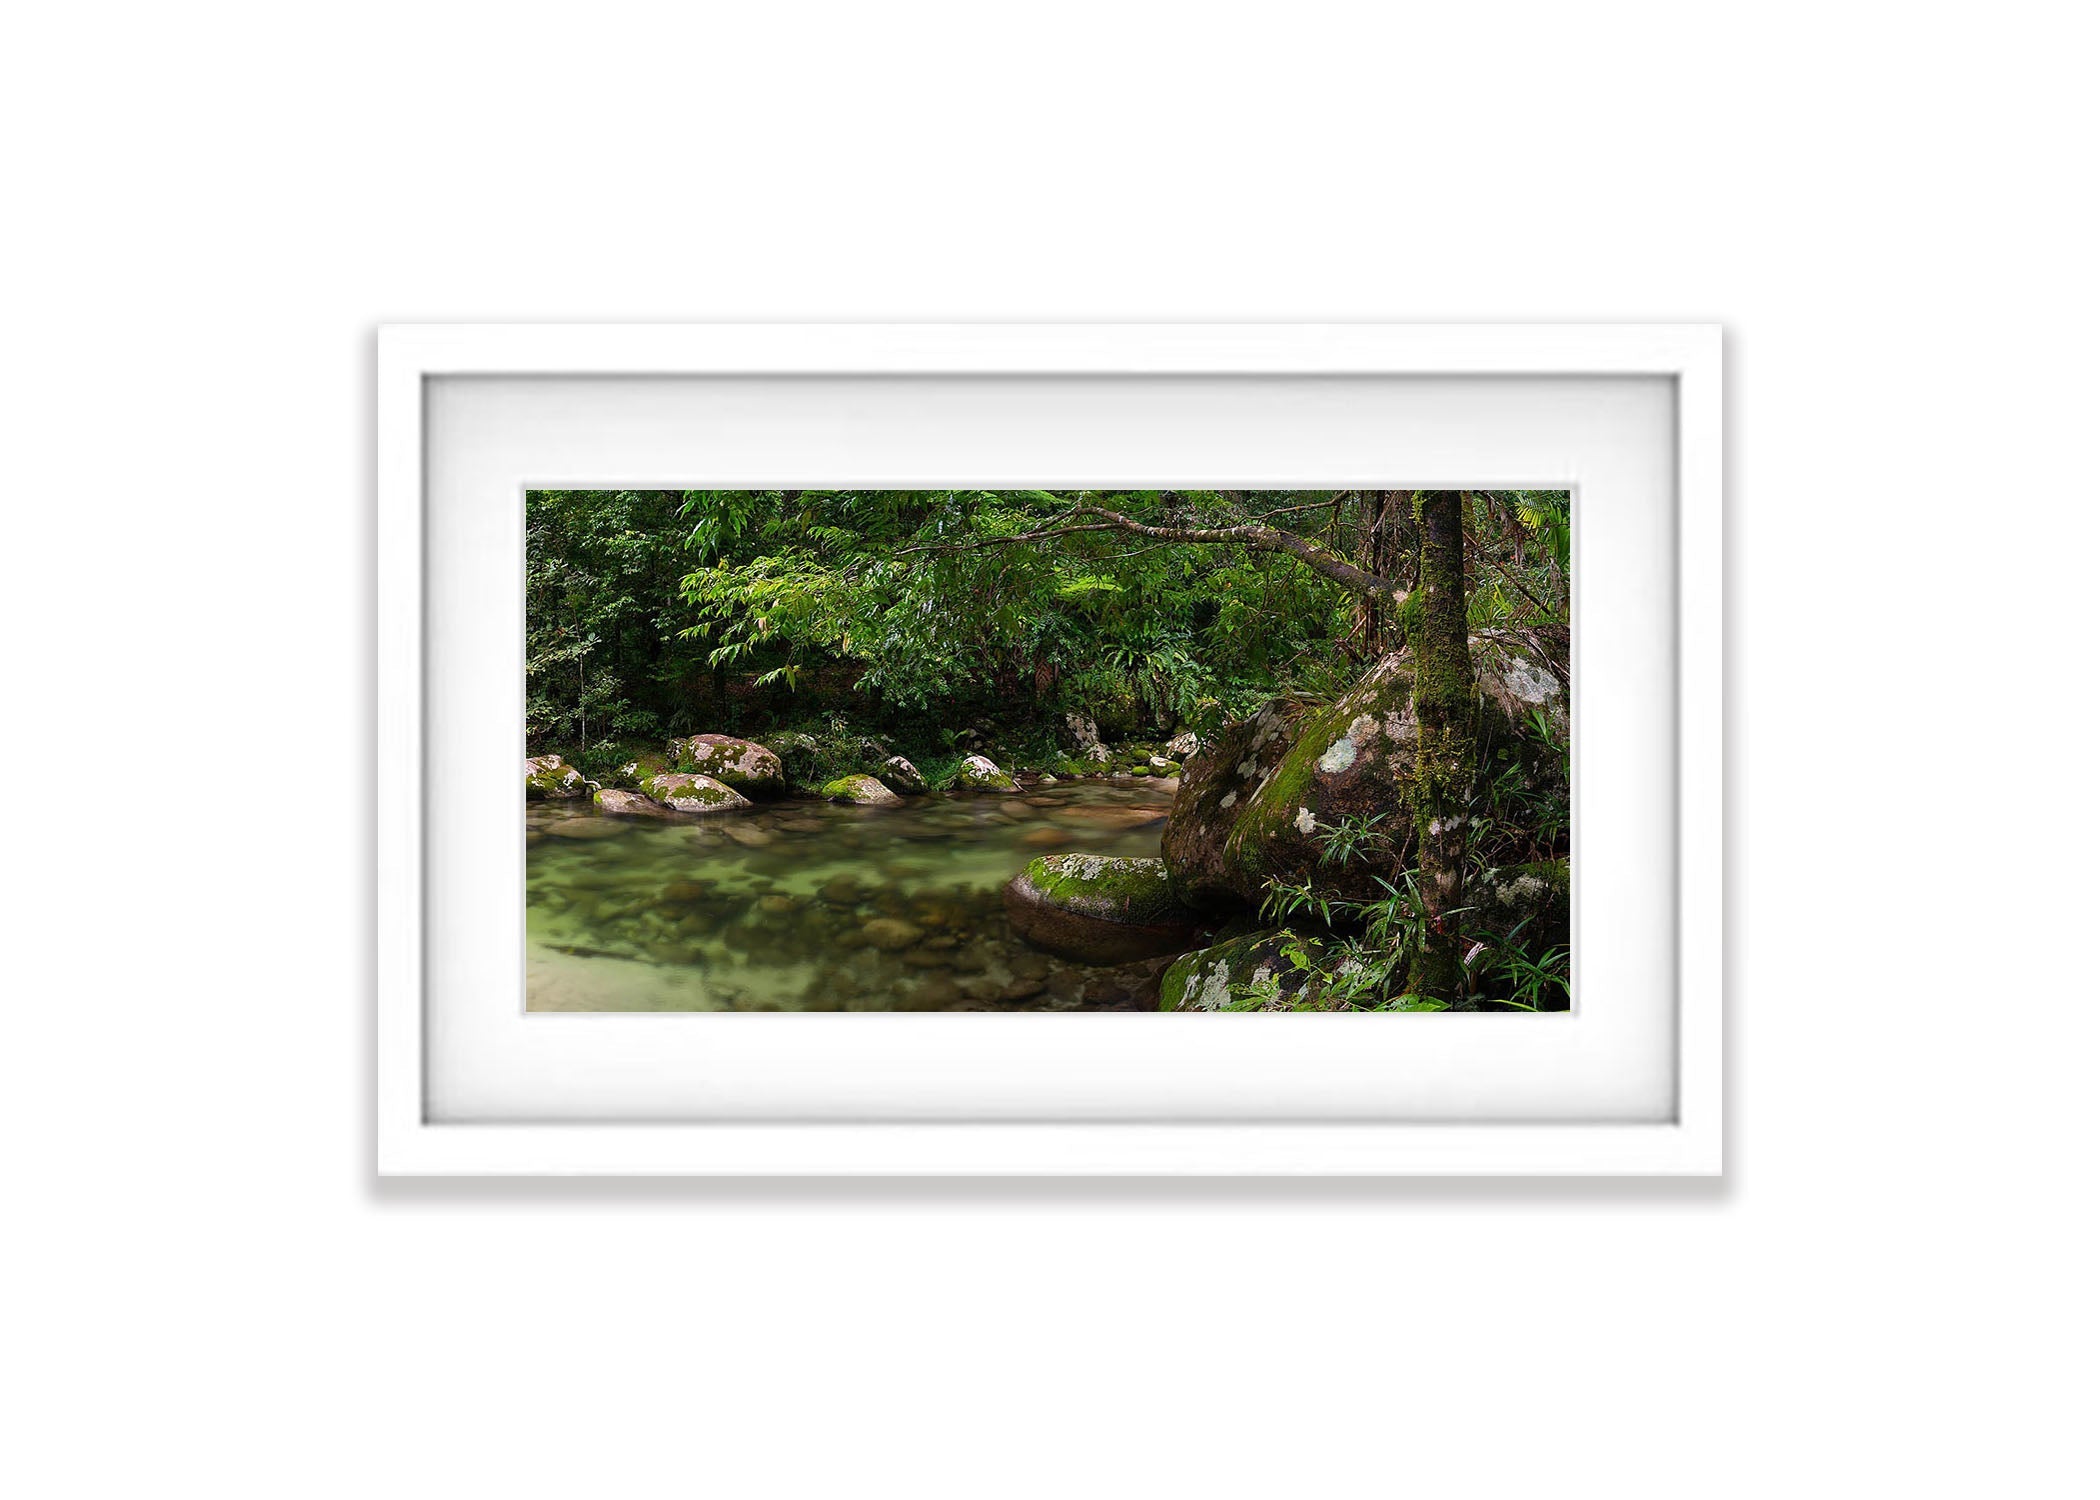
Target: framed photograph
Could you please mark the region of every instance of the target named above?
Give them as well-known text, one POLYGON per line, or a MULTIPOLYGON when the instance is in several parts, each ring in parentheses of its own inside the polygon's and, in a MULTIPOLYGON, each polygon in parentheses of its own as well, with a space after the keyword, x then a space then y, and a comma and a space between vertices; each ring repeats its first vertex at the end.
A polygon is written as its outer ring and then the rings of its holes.
POLYGON ((1718 1174, 1722 1169, 1722 337, 1712 326, 394 326, 379 331, 379 1170, 382 1174, 1013 1175, 1718 1174))

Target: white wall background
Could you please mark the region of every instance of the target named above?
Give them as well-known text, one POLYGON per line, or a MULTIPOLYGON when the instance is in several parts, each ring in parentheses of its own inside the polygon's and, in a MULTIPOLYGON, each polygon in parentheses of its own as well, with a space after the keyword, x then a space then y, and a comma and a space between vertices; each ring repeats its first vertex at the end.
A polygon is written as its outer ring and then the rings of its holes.
POLYGON ((6 296, 7 921, 0 1488, 45 1495, 2011 1495, 2090 1494, 2093 984, 2089 577, 2094 556, 2092 94, 2071 6, 1642 6, 1136 6, 1039 7, 127 6, 28 10, 8 26, 6 296), (1735 1156, 1726 1184, 377 1186, 368 1175, 370 355, 379 320, 744 319, 1717 319, 1731 334, 1735 1156))

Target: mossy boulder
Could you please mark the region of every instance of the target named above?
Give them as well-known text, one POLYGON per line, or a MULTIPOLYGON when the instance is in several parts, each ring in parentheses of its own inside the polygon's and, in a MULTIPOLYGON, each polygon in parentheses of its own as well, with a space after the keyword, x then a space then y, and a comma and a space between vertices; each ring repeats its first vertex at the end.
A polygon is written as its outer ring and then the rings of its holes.
POLYGON ((669 750, 675 770, 709 777, 749 798, 765 799, 784 795, 786 788, 785 773, 779 756, 761 744, 716 734, 698 734, 671 740, 669 750))
POLYGON ((956 774, 956 785, 966 789, 975 790, 1018 791, 1015 780, 987 757, 973 754, 965 758, 956 774))
POLYGON ((707 815, 736 812, 750 807, 752 803, 737 791, 721 782, 703 774, 687 772, 666 772, 651 778, 644 789, 651 797, 678 812, 707 815))
POLYGON ((1234 1005, 1256 1009, 1288 1009, 1305 1001, 1328 945, 1322 938, 1299 935, 1283 928, 1239 936, 1181 956, 1162 974, 1159 1005, 1162 1011, 1212 1011, 1234 1005))
POLYGON ((646 816, 663 817, 668 815, 666 808, 642 792, 615 788, 605 788, 592 793, 593 804, 603 813, 624 816, 646 816))
POLYGON ((663 756, 648 751, 616 767, 611 779, 616 787, 641 791, 652 777, 673 769, 671 763, 663 756))
POLYGON ((899 796, 875 776, 856 774, 839 778, 822 787, 822 795, 828 800, 859 805, 891 805, 900 802, 899 796))
POLYGON ((527 758, 525 762, 525 793, 527 800, 559 800, 583 797, 591 791, 591 785, 578 770, 564 763, 558 754, 550 754, 537 757, 527 758))
POLYGON ((1197 918, 1177 900, 1162 860, 1085 854, 1063 854, 1036 858, 1004 887, 1003 900, 1014 931, 1027 942, 1050 953, 1089 965, 1114 965, 1176 952, 1192 940, 1197 918))
POLYGON ((1565 741, 1571 728, 1568 695, 1558 677, 1526 639, 1511 632, 1491 631, 1473 635, 1469 642, 1477 688, 1486 705, 1512 725, 1521 725, 1540 715, 1556 739, 1565 741))
POLYGON ((1161 852, 1181 899, 1205 911, 1230 909, 1242 904, 1239 883, 1227 870, 1224 859, 1226 839, 1255 788, 1264 781, 1291 746, 1299 709, 1281 700, 1226 728, 1210 746, 1182 764, 1180 785, 1162 837, 1161 852))
MULTIPOLYGON (((1215 746, 1184 765, 1182 786, 1161 847, 1184 898, 1213 909, 1257 906, 1271 879, 1311 883, 1332 899, 1376 901, 1412 858, 1413 826, 1403 801, 1421 728, 1415 712, 1413 659, 1404 651, 1384 655, 1335 703, 1304 713, 1285 733, 1262 715, 1226 731, 1215 746), (1347 863, 1321 862, 1329 829, 1371 819, 1373 835, 1347 863)), ((1492 753, 1531 754, 1518 727, 1535 712, 1565 731, 1565 696, 1553 674, 1516 638, 1497 634, 1475 637, 1471 642, 1481 737, 1492 753)))
POLYGON ((876 778, 892 791, 904 795, 919 795, 927 791, 927 782, 916 766, 902 755, 888 757, 876 772, 876 778))
POLYGON ((1269 879, 1313 880, 1328 894, 1350 900, 1374 900, 1384 893, 1376 877, 1392 878, 1408 851, 1412 825, 1402 812, 1403 779, 1411 772, 1419 725, 1414 708, 1412 659, 1404 652, 1382 657, 1336 702, 1305 714, 1283 756, 1240 803, 1224 842, 1221 861, 1225 879, 1244 904, 1257 904, 1269 879), (1347 864, 1320 863, 1328 831, 1345 820, 1375 817, 1383 843, 1367 846, 1347 864))

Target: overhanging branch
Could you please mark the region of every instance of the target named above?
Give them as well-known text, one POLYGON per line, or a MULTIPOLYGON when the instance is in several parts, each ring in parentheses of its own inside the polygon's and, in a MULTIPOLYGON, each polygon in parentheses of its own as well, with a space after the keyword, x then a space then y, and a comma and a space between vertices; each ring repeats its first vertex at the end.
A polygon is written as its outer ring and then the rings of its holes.
POLYGON ((1004 537, 980 537, 953 543, 939 543, 899 549, 899 554, 970 551, 1048 539, 1085 532, 1118 530, 1164 542, 1204 545, 1237 545, 1288 555, 1345 590, 1395 606, 1408 594, 1393 580, 1376 575, 1354 565, 1321 544, 1299 535, 1256 523, 1211 528, 1152 525, 1097 506, 1074 506, 1066 515, 1097 517, 1095 521, 1045 527, 1004 537))

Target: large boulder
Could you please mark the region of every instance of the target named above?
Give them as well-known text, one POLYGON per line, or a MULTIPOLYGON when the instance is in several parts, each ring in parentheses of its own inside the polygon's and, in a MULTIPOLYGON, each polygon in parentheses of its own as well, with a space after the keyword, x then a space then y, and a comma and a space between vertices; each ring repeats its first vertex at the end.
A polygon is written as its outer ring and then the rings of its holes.
POLYGON ((1195 754, 1200 746, 1197 735, 1190 730, 1177 735, 1168 741, 1164 748, 1167 755, 1183 760, 1195 754))
MULTIPOLYGON (((1413 664, 1406 651, 1383 656, 1335 703, 1307 712, 1292 726, 1279 726, 1274 707, 1225 732, 1216 746, 1185 765, 1182 784, 1161 847, 1183 897, 1211 908, 1257 906, 1272 879, 1312 884, 1331 899, 1377 901, 1412 857, 1413 828, 1402 799, 1420 731, 1413 703, 1413 664), (1365 827, 1373 834, 1348 862, 1322 862, 1329 831, 1348 822, 1365 827)), ((1520 726, 1539 715, 1555 733, 1566 733, 1566 697, 1557 678, 1514 636, 1475 636, 1472 651, 1484 741, 1492 753, 1528 754, 1520 726)))
POLYGON ((904 795, 917 795, 927 791, 927 784, 923 775, 912 762, 900 755, 888 757, 877 770, 876 778, 892 791, 904 795))
POLYGON ((525 759, 525 793, 527 800, 556 800, 583 797, 591 791, 591 785, 578 770, 564 763, 558 754, 551 754, 525 759))
POLYGON ((1014 931, 1028 943, 1064 958, 1090 965, 1114 965, 1175 952, 1186 946, 1195 933, 1196 917, 1176 899, 1162 860, 1065 853, 1036 858, 1004 887, 1003 900, 1014 931))
POLYGON ((757 743, 716 734, 699 734, 672 739, 669 749, 676 770, 709 777, 749 798, 772 798, 785 794, 786 782, 781 760, 774 752, 757 743))
POLYGON ((1162 856, 1182 899, 1203 910, 1231 909, 1243 903, 1239 881, 1225 864, 1225 841, 1254 790, 1266 780, 1293 742, 1298 707, 1280 700, 1224 730, 1208 748, 1182 764, 1180 785, 1161 840, 1162 856))
POLYGON ((1412 770, 1419 725, 1414 709, 1412 659, 1404 652, 1382 657, 1335 703, 1308 712, 1298 724, 1295 738, 1278 762, 1239 803, 1219 858, 1226 880, 1244 904, 1258 903, 1270 879, 1315 880, 1325 894, 1349 900, 1374 900, 1383 894, 1376 877, 1392 878, 1411 844, 1411 825, 1400 804, 1404 779, 1412 770), (1375 833, 1383 842, 1365 845, 1348 863, 1321 863, 1328 832, 1348 819, 1376 818, 1375 833))
POLYGON ((739 811, 751 807, 751 802, 734 789, 706 775, 687 772, 666 772, 651 778, 643 789, 653 798, 676 811, 695 814, 712 815, 739 811))
POLYGON ((899 796, 875 776, 855 774, 839 778, 822 787, 822 795, 828 800, 859 805, 891 805, 901 802, 899 796))
POLYGON ((1233 1006, 1254 1009, 1288 1009, 1311 998, 1305 993, 1316 984, 1318 966, 1329 945, 1321 938, 1274 929, 1239 936, 1178 957, 1161 977, 1159 1008, 1164 1011, 1211 1011, 1233 1006))
POLYGON ((1018 787, 1013 778, 985 756, 973 754, 965 758, 956 774, 956 784, 966 789, 979 790, 1016 791, 1018 787))
POLYGON ((1565 742, 1571 726, 1568 696, 1560 680, 1528 641, 1513 633, 1492 630, 1469 638, 1477 688, 1486 704, 1512 725, 1521 726, 1540 716, 1552 737, 1565 742))

